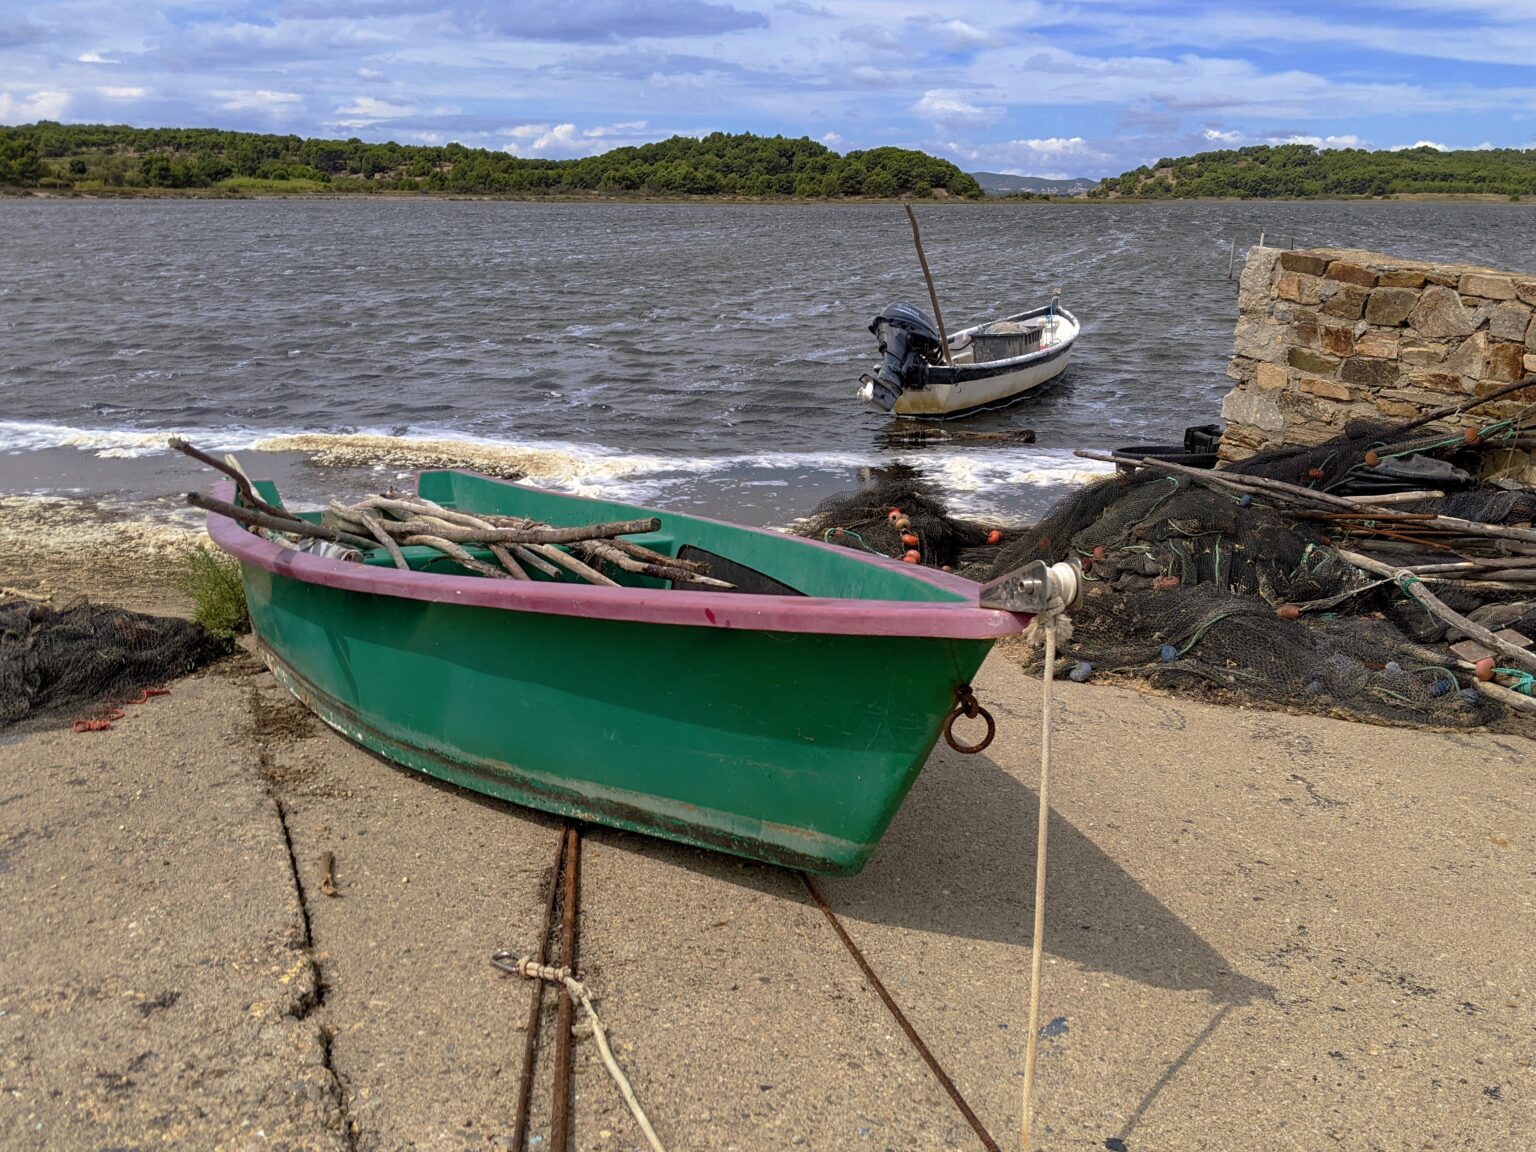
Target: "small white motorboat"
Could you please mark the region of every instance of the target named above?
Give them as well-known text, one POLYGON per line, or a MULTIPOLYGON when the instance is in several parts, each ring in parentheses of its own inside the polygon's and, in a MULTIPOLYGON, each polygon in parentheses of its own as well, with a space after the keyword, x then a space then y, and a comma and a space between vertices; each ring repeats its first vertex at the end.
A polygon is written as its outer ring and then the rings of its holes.
POLYGON ((908 304, 896 302, 880 313, 869 327, 879 342, 882 361, 861 377, 860 397, 880 411, 914 419, 950 419, 1008 407, 1062 373, 1081 329, 1077 318, 1051 300, 1049 305, 965 329, 948 338, 949 363, 944 356, 942 338, 926 315, 908 304))

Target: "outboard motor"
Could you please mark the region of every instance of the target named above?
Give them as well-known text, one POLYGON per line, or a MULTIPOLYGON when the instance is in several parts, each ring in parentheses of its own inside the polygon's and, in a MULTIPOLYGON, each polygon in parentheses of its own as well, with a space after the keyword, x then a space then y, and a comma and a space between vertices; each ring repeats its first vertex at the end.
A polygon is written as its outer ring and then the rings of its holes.
POLYGON ((872 322, 869 329, 877 338, 882 359, 873 376, 866 374, 861 377, 860 397, 885 412, 891 412, 903 390, 925 387, 927 362, 935 362, 942 353, 941 339, 930 320, 917 309, 903 302, 896 302, 887 306, 872 322))

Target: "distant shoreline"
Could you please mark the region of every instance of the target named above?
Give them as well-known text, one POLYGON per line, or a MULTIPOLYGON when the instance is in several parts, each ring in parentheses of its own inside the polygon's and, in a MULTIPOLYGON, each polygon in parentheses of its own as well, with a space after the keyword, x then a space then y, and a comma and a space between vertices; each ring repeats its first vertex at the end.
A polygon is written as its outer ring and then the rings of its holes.
POLYGON ((1274 197, 1116 197, 990 196, 984 199, 888 197, 804 198, 792 196, 696 195, 655 196, 564 193, 544 195, 380 190, 374 191, 269 191, 225 190, 220 188, 89 190, 0 186, 0 199, 121 201, 125 200, 205 200, 246 201, 260 200, 391 201, 493 201, 498 202, 584 204, 670 204, 793 205, 827 207, 866 205, 918 204, 924 207, 1070 205, 1238 204, 1367 203, 1470 203, 1527 206, 1536 204, 1536 197, 1516 198, 1498 194, 1401 193, 1383 197, 1362 196, 1274 197))

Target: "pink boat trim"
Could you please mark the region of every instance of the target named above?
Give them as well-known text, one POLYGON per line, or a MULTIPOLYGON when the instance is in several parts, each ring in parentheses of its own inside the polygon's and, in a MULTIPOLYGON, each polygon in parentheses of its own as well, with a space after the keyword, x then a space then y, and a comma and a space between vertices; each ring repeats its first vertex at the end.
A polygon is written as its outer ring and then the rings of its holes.
MULTIPOLYGON (((837 550, 864 563, 897 568, 906 576, 972 596, 972 601, 926 602, 803 597, 665 589, 637 589, 414 572, 342 561, 287 549, 252 533, 226 516, 208 515, 208 532, 214 543, 237 560, 304 583, 367 594, 506 610, 652 624, 824 634, 968 639, 993 639, 1023 630, 1030 616, 980 608, 974 601, 977 586, 958 577, 874 556, 837 550)), ((234 484, 221 482, 214 491, 220 499, 234 500, 234 484)), ((816 541, 789 538, 805 548, 834 548, 816 541)), ((761 529, 732 525, 741 529, 781 537, 761 529)))

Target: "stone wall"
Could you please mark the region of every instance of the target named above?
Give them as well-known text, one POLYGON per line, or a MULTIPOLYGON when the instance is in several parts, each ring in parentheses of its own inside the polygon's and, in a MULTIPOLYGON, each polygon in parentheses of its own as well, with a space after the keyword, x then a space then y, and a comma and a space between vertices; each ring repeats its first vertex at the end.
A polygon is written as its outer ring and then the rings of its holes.
MULTIPOLYGON (((1253 248, 1241 276, 1239 317, 1228 375, 1239 382, 1222 405, 1227 427, 1220 454, 1233 461, 1279 445, 1315 445, 1339 435, 1352 420, 1399 422, 1513 382, 1536 369, 1536 276, 1464 265, 1427 263, 1358 250, 1253 248)), ((1456 422, 1467 426, 1505 416, 1536 399, 1535 389, 1523 390, 1456 422)))

